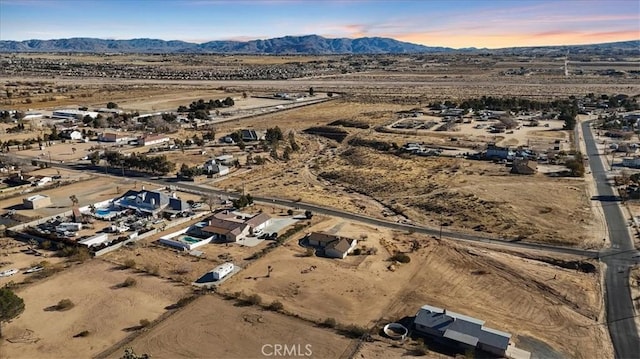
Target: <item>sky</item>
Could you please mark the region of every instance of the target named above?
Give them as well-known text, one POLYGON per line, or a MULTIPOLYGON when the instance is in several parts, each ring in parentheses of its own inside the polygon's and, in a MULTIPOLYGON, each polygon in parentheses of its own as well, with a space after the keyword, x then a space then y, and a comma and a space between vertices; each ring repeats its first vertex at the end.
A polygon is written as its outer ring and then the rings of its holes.
POLYGON ((331 38, 384 37, 431 46, 492 48, 530 46, 587 44, 640 39, 640 0, 387 0, 127 0, 0 0, 0 40, 54 39, 76 37, 91 37, 109 39, 151 38, 167 40, 180 40, 200 43, 215 40, 247 40, 315 34, 331 38))

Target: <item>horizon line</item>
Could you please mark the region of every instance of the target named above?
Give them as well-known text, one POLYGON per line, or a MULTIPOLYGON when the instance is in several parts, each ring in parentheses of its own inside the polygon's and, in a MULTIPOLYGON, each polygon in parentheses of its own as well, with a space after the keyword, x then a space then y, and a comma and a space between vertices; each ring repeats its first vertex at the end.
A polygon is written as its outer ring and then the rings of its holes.
POLYGON ((404 43, 428 47, 443 48, 456 50, 467 49, 490 49, 495 50, 499 49, 520 48, 562 47, 565 46, 584 46, 625 42, 640 41, 640 38, 626 39, 603 42, 593 42, 565 44, 529 45, 498 47, 479 47, 475 46, 459 47, 454 47, 433 45, 429 45, 413 42, 400 40, 392 37, 384 36, 369 36, 351 37, 347 36, 339 37, 332 37, 315 34, 305 34, 303 35, 286 35, 262 38, 258 37, 244 36, 233 37, 225 39, 214 39, 210 40, 192 39, 183 40, 177 39, 168 39, 149 37, 115 38, 103 37, 89 37, 81 36, 50 38, 34 38, 22 40, 8 40, 0 39, 0 42, 17 42, 40 41, 52 41, 74 39, 88 39, 101 40, 122 41, 141 40, 139 39, 152 40, 157 40, 167 42, 177 41, 191 44, 200 45, 211 42, 223 41, 245 42, 276 39, 291 37, 307 37, 314 36, 326 39, 349 39, 351 40, 369 38, 378 38, 389 39, 404 43))

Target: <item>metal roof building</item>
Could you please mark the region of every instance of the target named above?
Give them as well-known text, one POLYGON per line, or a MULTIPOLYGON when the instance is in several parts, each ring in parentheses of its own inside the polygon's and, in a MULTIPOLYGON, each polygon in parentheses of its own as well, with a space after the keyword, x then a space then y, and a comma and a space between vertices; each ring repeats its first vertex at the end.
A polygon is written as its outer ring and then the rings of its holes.
POLYGON ((497 355, 504 356, 509 345, 511 334, 484 327, 484 321, 440 308, 427 305, 424 305, 418 312, 414 320, 414 327, 419 332, 433 336, 443 338, 456 343, 463 348, 476 348, 497 355))

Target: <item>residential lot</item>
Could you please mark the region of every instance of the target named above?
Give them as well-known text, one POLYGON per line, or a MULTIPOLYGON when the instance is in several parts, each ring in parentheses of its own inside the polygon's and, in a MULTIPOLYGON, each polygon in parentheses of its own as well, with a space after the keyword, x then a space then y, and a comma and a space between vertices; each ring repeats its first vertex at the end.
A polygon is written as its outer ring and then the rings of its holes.
MULTIPOLYGON (((140 189, 141 184, 135 182, 127 179, 116 179, 109 177, 98 176, 90 174, 86 174, 81 181, 76 182, 55 188, 49 188, 29 187, 30 192, 20 196, 0 200, 0 209, 7 211, 13 209, 19 214, 28 217, 44 217, 62 213, 71 209, 72 203, 69 197, 74 194, 77 198, 80 206, 88 205, 94 203, 99 202, 122 195, 128 190, 136 188, 140 189), (52 205, 47 207, 34 210, 23 208, 23 199, 34 194, 43 194, 50 197, 52 205)), ((33 175, 54 175, 57 170, 47 169, 30 172, 33 175)), ((61 171, 62 180, 76 175, 68 175, 61 171)))
POLYGON ((561 268, 536 259, 527 259, 485 249, 465 249, 456 244, 407 233, 400 233, 336 221, 322 223, 308 230, 327 230, 356 239, 362 234, 367 234, 367 239, 359 244, 378 248, 378 254, 367 256, 350 256, 342 260, 306 256, 305 251, 293 240, 262 258, 245 270, 222 285, 220 289, 226 292, 258 293, 266 303, 276 299, 282 302, 286 310, 316 321, 332 318, 343 324, 353 323, 368 326, 396 321, 406 316, 413 316, 422 305, 429 304, 486 320, 487 326, 512 333, 517 344, 520 336, 530 336, 542 341, 564 355, 572 355, 577 352, 586 357, 596 350, 611 352, 611 347, 602 348, 593 338, 606 339, 606 331, 596 322, 602 308, 597 274, 561 268), (407 264, 394 263, 387 260, 395 250, 408 252, 412 262, 407 264), (269 264, 273 269, 271 275, 265 278, 266 268, 269 264))
POLYGON ((114 265, 98 260, 92 260, 48 279, 17 290, 16 294, 24 299, 26 309, 22 315, 3 327, 3 334, 6 340, 2 345, 3 357, 14 358, 27 358, 50 357, 67 358, 90 357, 108 348, 137 329, 142 319, 154 320, 166 311, 165 307, 175 303, 189 292, 189 288, 155 277, 126 270, 117 269, 114 265), (69 299, 76 305, 67 311, 57 311, 49 309, 63 299, 69 299), (128 276, 134 278, 138 284, 132 287, 118 288, 128 276), (89 336, 76 338, 72 337, 85 330, 89 331, 89 336), (55 323, 46 326, 42 323, 55 323))
MULTIPOLYGON (((307 357, 316 358, 339 358, 347 348, 351 341, 329 330, 322 329, 302 320, 263 310, 257 307, 236 306, 233 301, 228 301, 212 295, 207 295, 199 298, 164 321, 125 346, 132 347, 136 353, 149 353, 154 358, 261 358, 273 353, 273 345, 277 344, 294 346, 305 354, 308 345, 311 352, 307 357)), ((122 349, 113 353, 110 358, 119 358, 122 354, 122 349)))

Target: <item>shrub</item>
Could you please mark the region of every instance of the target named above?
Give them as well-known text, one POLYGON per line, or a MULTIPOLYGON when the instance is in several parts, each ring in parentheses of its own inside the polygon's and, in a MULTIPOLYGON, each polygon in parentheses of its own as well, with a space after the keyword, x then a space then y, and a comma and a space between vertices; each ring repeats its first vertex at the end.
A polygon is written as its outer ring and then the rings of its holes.
POLYGON ((150 326, 151 322, 147 319, 141 319, 139 323, 140 325, 140 327, 145 328, 149 326, 150 326))
POLYGON ((279 311, 284 309, 284 305, 280 302, 276 300, 277 301, 273 301, 268 307, 269 310, 275 311, 279 311))
POLYGON ((56 304, 55 309, 59 311, 65 311, 70 309, 74 307, 76 305, 69 299, 62 299, 56 304))
POLYGON ((307 257, 311 257, 315 255, 315 249, 313 248, 310 247, 306 248, 305 256, 307 257))
POLYGON ((84 331, 78 333, 73 336, 74 338, 85 337, 86 337, 90 335, 90 332, 88 330, 84 330, 84 331))
POLYGON ((178 300, 178 301, 176 304, 177 307, 182 307, 193 301, 195 298, 195 296, 187 296, 189 297, 184 297, 178 300))
POLYGON ((366 328, 352 324, 353 325, 349 325, 344 328, 343 327, 343 332, 347 335, 353 338, 359 338, 363 336, 369 332, 366 328))
POLYGON ((320 324, 324 327, 331 328, 335 328, 337 324, 336 320, 333 318, 327 318, 320 324))
POLYGON ((123 283, 120 285, 123 287, 132 287, 136 285, 137 283, 137 282, 134 278, 130 277, 127 277, 123 283))
POLYGON ((247 302, 253 305, 257 305, 261 304, 262 300, 262 299, 258 294, 254 294, 248 297, 247 296, 246 302, 247 302))
POLYGON ((145 265, 145 271, 150 274, 155 275, 159 275, 159 266, 156 264, 149 264, 145 265))
POLYGON ((355 248, 352 253, 354 254, 352 255, 361 255, 362 253, 362 249, 360 248, 355 248))
POLYGON ((126 268, 134 268, 136 265, 136 263, 134 259, 127 259, 126 261, 125 259, 123 266, 126 268))
POLYGON ((396 261, 402 263, 408 263, 412 260, 411 259, 407 254, 399 252, 396 252, 391 258, 391 260, 396 261))

